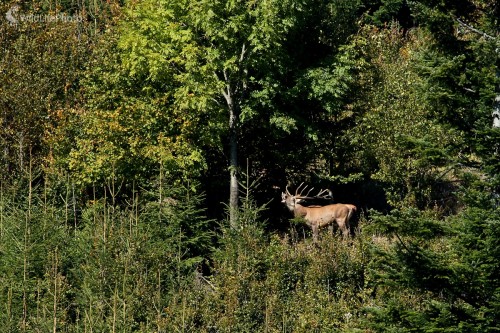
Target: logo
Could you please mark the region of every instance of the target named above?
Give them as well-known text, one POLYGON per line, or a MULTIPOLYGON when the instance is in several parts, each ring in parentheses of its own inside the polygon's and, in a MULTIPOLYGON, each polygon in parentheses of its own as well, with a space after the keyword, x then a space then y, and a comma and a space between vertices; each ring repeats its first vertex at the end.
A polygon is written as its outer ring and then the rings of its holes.
POLYGON ((14 5, 7 11, 5 16, 7 20, 11 25, 15 25, 18 23, 18 19, 16 17, 19 10, 19 6, 18 5, 14 5))
POLYGON ((45 23, 50 22, 77 23, 84 22, 84 18, 81 14, 69 15, 64 13, 50 14, 33 14, 19 13, 20 8, 18 5, 14 5, 6 12, 5 16, 10 25, 16 25, 20 22, 45 23))

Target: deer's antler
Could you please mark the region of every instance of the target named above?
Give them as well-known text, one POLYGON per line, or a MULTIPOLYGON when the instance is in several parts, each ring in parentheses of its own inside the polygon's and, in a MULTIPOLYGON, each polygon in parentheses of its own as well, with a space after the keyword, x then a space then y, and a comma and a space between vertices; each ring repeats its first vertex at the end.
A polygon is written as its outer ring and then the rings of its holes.
POLYGON ((297 188, 295 194, 295 196, 300 196, 302 194, 303 190, 307 188, 307 185, 304 187, 300 193, 298 193, 300 189, 304 183, 303 181, 297 188))
MULTIPOLYGON (((332 197, 332 192, 328 189, 323 189, 319 191, 319 193, 314 196, 309 196, 310 194, 314 189, 314 187, 312 187, 307 191, 306 195, 303 195, 304 191, 308 190, 308 185, 304 186, 304 182, 302 182, 296 189, 295 194, 294 196, 301 199, 331 199, 332 197)), ((288 188, 288 184, 286 187, 286 194, 290 196, 292 196, 289 191, 288 188)))
POLYGON ((316 197, 320 198, 318 197, 327 198, 332 196, 332 195, 331 191, 328 189, 324 189, 320 191, 315 197, 316 197), (324 193, 328 193, 327 195, 323 195, 324 193))
POLYGON ((309 190, 305 196, 302 196, 302 192, 303 193, 307 187, 307 186, 302 189, 302 190, 298 196, 296 195, 297 198, 303 200, 315 200, 319 199, 324 200, 331 200, 332 198, 332 194, 331 190, 327 189, 320 190, 319 193, 313 196, 309 196, 312 191, 314 187, 309 190))

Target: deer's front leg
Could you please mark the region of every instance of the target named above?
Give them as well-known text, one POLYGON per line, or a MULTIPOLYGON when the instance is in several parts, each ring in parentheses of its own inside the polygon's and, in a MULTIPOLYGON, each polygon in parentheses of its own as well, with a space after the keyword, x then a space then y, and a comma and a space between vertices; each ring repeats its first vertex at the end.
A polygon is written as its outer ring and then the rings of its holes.
POLYGON ((313 223, 311 226, 313 235, 313 240, 316 244, 318 240, 319 228, 317 224, 313 223))

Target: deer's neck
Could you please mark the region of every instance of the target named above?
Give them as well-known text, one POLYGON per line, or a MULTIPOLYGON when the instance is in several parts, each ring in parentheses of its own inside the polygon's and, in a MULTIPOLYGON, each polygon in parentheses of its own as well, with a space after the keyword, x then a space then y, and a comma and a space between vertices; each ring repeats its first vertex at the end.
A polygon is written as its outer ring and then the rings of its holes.
POLYGON ((303 217, 307 215, 307 209, 303 206, 299 204, 295 204, 294 213, 295 217, 303 217))

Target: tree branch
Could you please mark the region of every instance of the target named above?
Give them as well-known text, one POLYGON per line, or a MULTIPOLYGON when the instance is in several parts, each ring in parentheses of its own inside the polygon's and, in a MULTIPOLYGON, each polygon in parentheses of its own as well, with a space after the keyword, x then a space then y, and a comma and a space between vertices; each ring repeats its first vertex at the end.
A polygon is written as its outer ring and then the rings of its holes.
POLYGON ((244 60, 247 53, 246 43, 243 43, 239 60, 240 66, 240 71, 242 71, 244 75, 242 75, 241 82, 242 89, 244 92, 247 88, 246 75, 248 74, 248 70, 242 64, 244 60))
POLYGON ((483 36, 484 37, 488 39, 494 40, 498 41, 497 38, 482 31, 471 26, 472 25, 467 24, 458 18, 455 17, 455 20, 463 27, 464 27, 469 30, 483 36))
POLYGON ((408 253, 412 253, 412 252, 403 241, 397 232, 393 233, 395 234, 398 240, 403 247, 408 253))
POLYGON ((246 52, 246 45, 247 44, 243 43, 241 52, 239 60, 240 63, 243 62, 246 52))
POLYGON ((229 79, 229 75, 227 73, 226 69, 223 69, 224 80, 226 84, 226 89, 228 90, 222 89, 222 93, 229 107, 231 107, 232 103, 232 93, 229 79))

